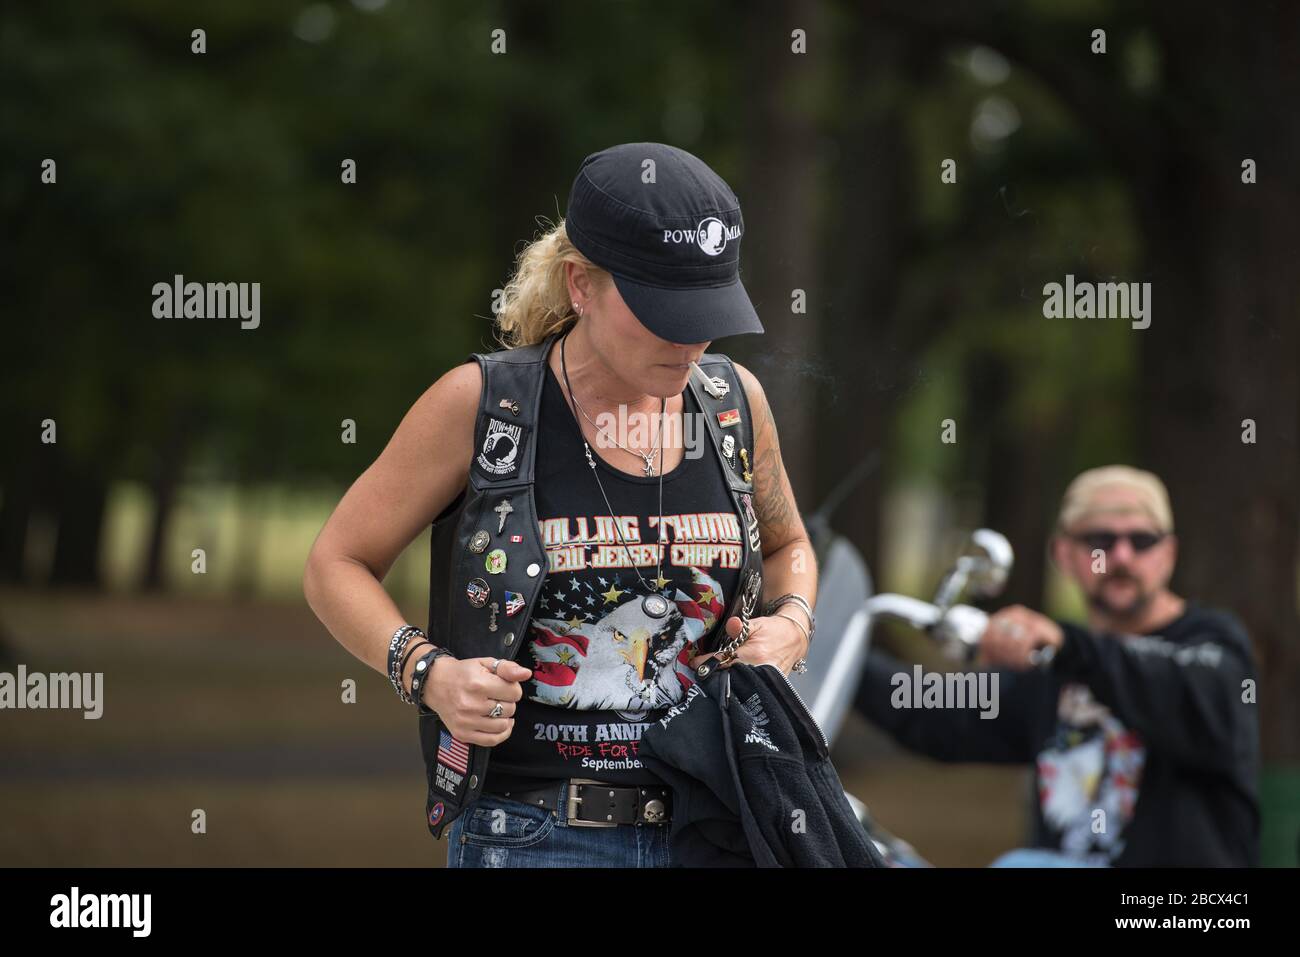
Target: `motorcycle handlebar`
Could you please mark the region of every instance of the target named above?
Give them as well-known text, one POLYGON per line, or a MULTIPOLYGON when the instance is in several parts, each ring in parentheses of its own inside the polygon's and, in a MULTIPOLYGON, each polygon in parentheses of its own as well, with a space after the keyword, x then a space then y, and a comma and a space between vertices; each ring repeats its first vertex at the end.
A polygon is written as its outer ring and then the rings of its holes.
MULTIPOLYGON (((922 632, 966 658, 974 657, 987 626, 989 617, 987 613, 971 606, 959 604, 943 609, 935 604, 899 594, 881 593, 867 599, 863 606, 871 618, 882 617, 900 621, 922 632)), ((1056 650, 1050 646, 1036 649, 1031 653, 1030 660, 1035 667, 1044 667, 1052 661, 1056 650)))

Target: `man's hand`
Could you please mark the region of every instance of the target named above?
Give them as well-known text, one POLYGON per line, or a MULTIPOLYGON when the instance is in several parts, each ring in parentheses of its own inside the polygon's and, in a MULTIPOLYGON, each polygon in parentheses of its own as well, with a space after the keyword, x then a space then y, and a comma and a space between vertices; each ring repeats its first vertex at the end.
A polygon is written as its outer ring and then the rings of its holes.
POLYGON ((1034 665, 1029 656, 1037 649, 1048 646, 1059 649, 1064 637, 1063 629, 1048 617, 1021 605, 1014 605, 1001 609, 990 617, 989 624, 980 642, 977 662, 995 668, 1006 668, 1017 671, 1027 670, 1034 665))

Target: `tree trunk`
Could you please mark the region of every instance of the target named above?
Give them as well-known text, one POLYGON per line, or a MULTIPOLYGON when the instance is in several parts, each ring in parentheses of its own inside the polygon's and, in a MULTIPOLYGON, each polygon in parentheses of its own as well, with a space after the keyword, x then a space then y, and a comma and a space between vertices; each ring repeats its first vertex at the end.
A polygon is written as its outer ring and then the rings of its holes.
POLYGON ((166 586, 165 564, 168 532, 195 425, 194 416, 187 410, 178 410, 172 420, 167 437, 156 463, 150 486, 155 507, 150 526, 143 576, 140 585, 143 590, 159 590, 166 586))
POLYGON ((1045 591, 1045 548, 1055 504, 1047 498, 1055 478, 1048 466, 1057 451, 1050 438, 1038 429, 1014 421, 1013 410, 1015 364, 990 353, 973 356, 967 364, 968 400, 964 405, 959 430, 959 443, 979 450, 983 460, 971 463, 970 475, 983 475, 983 524, 1005 535, 1015 551, 1015 561, 1005 589, 995 602, 997 606, 1017 603, 1041 610, 1045 591))
POLYGON ((850 469, 875 451, 882 461, 835 513, 833 526, 861 549, 879 588, 884 550, 882 527, 884 492, 888 478, 890 424, 913 377, 914 356, 901 346, 895 308, 906 238, 909 234, 910 184, 902 118, 891 98, 882 109, 878 100, 863 95, 901 67, 901 45, 896 35, 882 34, 862 18, 854 18, 852 29, 842 38, 838 53, 850 85, 834 135, 837 152, 822 191, 828 204, 823 277, 821 350, 830 374, 816 392, 816 417, 810 430, 818 455, 818 493, 825 496, 850 469))
POLYGON ((21 582, 24 577, 24 559, 27 529, 34 502, 34 482, 32 465, 30 459, 22 459, 13 464, 4 484, 0 507, 0 582, 21 582))
POLYGON ((50 579, 52 585, 98 586, 101 582, 99 556, 107 492, 105 481, 97 474, 79 473, 71 466, 62 474, 56 506, 57 537, 50 579))
POLYGON ((1300 255, 1293 224, 1300 220, 1300 198, 1293 181, 1299 154, 1296 125, 1250 101, 1249 79, 1259 77, 1271 85, 1256 92, 1274 102, 1296 102, 1295 61, 1300 21, 1291 5, 1280 5, 1267 29, 1253 19, 1225 9, 1198 27, 1169 52, 1168 82, 1181 90, 1185 84, 1220 109, 1213 113, 1173 114, 1161 142, 1169 147, 1151 181, 1141 185, 1151 201, 1141 208, 1151 265, 1153 312, 1151 327, 1141 332, 1144 438, 1151 465, 1169 484, 1181 546, 1174 586, 1189 598, 1231 610, 1244 620, 1259 657, 1261 728, 1265 760, 1300 762, 1300 630, 1296 610, 1296 578, 1300 547, 1298 436, 1300 337, 1297 332, 1300 292, 1295 265, 1300 255), (1257 160, 1259 183, 1241 183, 1242 159, 1257 160), (1237 80, 1231 97, 1214 97, 1223 77, 1237 80), (1255 422, 1256 442, 1242 441, 1246 418, 1255 422))
POLYGON ((820 6, 810 0, 798 0, 787 8, 759 4, 748 18, 748 75, 753 77, 747 117, 745 187, 735 189, 741 197, 745 223, 742 278, 766 329, 754 371, 762 383, 777 424, 784 466, 802 510, 814 508, 814 407, 812 358, 818 354, 817 325, 825 307, 818 246, 819 154, 816 118, 807 107, 817 73, 832 54, 831 39, 818 29, 820 6), (792 52, 791 24, 807 30, 809 53, 792 52), (791 312, 792 292, 798 288, 805 292, 807 312, 791 312))

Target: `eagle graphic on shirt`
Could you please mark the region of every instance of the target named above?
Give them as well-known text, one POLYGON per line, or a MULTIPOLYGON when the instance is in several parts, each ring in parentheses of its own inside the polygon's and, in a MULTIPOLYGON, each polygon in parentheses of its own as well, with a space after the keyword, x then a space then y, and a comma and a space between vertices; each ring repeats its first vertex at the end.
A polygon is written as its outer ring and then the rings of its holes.
POLYGON ((1037 758, 1040 805, 1045 823, 1060 834, 1060 851, 1076 856, 1097 855, 1112 859, 1123 851, 1122 831, 1134 814, 1146 750, 1138 734, 1124 726, 1105 705, 1097 702, 1086 685, 1070 683, 1063 687, 1058 703, 1058 725, 1053 739, 1037 758))
POLYGON ((695 644, 717 624, 727 605, 719 583, 701 568, 689 567, 691 582, 684 587, 671 585, 663 594, 670 599, 668 615, 657 619, 646 614, 642 607, 643 590, 626 585, 620 576, 598 578, 604 592, 573 575, 545 593, 540 606, 550 614, 569 617, 534 617, 529 629, 533 676, 528 683, 530 700, 553 706, 584 710, 615 710, 639 713, 677 703, 694 680, 694 672, 688 665, 695 644))

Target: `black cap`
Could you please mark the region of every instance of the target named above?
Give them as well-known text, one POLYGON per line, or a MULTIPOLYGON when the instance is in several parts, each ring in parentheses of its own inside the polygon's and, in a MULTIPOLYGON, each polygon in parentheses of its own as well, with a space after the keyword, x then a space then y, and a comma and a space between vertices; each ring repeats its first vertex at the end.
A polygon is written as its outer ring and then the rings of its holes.
POLYGON ((739 201, 726 182, 697 157, 676 147, 658 143, 627 143, 589 155, 580 166, 567 203, 566 230, 571 243, 594 264, 610 272, 624 301, 644 326, 660 338, 677 343, 695 343, 740 333, 765 331, 739 277, 739 256, 743 222, 739 201), (647 160, 654 160, 654 181, 646 182, 647 160))

